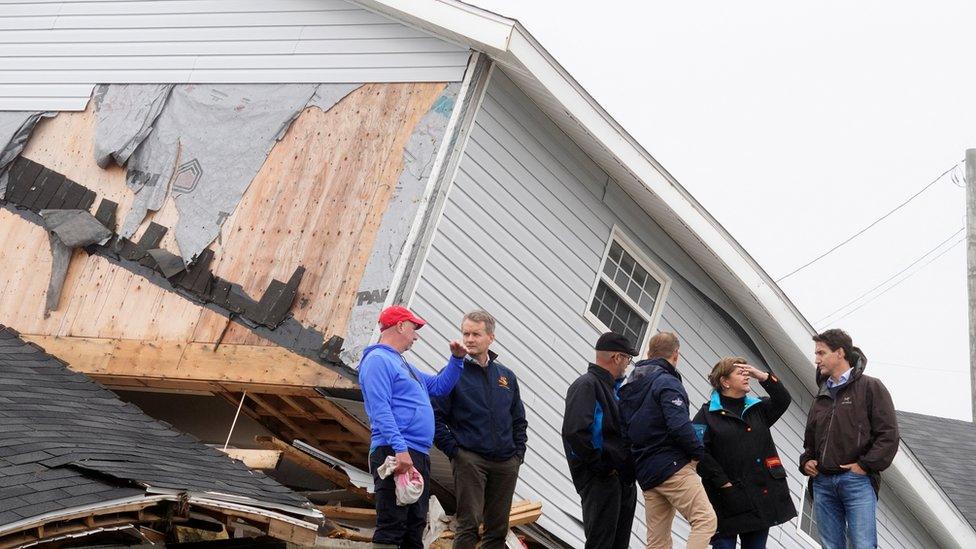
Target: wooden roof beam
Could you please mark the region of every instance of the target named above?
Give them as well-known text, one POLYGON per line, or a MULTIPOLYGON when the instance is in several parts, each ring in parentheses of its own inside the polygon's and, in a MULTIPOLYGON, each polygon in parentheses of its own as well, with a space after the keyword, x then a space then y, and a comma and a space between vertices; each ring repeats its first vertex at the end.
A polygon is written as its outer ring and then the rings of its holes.
POLYGON ((155 341, 37 335, 22 334, 23 338, 39 345, 52 355, 67 358, 71 369, 97 378, 101 377, 149 379, 223 384, 258 385, 269 387, 302 387, 357 388, 356 384, 326 367, 278 346, 268 345, 221 345, 215 349, 212 344, 163 340, 155 341))

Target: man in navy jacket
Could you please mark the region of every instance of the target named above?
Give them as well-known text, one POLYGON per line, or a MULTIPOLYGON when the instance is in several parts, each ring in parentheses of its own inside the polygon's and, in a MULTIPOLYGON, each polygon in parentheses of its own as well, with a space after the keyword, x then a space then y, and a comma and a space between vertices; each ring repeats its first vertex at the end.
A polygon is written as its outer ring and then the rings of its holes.
POLYGON ((369 465, 374 480, 377 526, 373 537, 374 547, 423 548, 422 537, 427 520, 430 464, 429 453, 434 434, 434 416, 429 397, 450 393, 461 374, 465 349, 459 341, 452 341, 450 345, 452 355, 447 365, 436 375, 429 375, 406 362, 402 355, 417 339, 416 331, 426 323, 404 307, 393 306, 382 310, 379 319, 381 334, 378 344, 365 348, 359 367, 359 379, 372 432, 369 465), (393 474, 381 480, 376 470, 390 456, 395 456, 397 463, 395 473, 407 472, 414 466, 424 478, 424 492, 415 503, 404 506, 397 505, 393 474))
POLYGON ((453 548, 458 549, 473 549, 478 541, 480 524, 484 521, 484 534, 480 542, 483 549, 504 549, 509 527, 510 509, 520 465, 525 456, 527 423, 516 377, 512 371, 497 361, 497 354, 488 348, 494 342, 495 320, 488 312, 478 310, 468 313, 461 319, 462 340, 467 352, 461 377, 454 389, 447 396, 433 399, 436 424, 435 445, 452 460, 457 504, 457 526, 453 548))
POLYGON ((704 448, 690 421, 688 397, 676 368, 679 357, 679 343, 676 333, 662 332, 652 337, 649 344, 648 359, 638 362, 628 381, 620 390, 620 413, 625 436, 629 439, 635 461, 636 479, 644 492, 648 549, 668 549, 672 548, 671 527, 676 509, 691 525, 691 532, 687 541, 687 549, 706 549, 717 527, 717 519, 695 467, 704 454, 704 448))

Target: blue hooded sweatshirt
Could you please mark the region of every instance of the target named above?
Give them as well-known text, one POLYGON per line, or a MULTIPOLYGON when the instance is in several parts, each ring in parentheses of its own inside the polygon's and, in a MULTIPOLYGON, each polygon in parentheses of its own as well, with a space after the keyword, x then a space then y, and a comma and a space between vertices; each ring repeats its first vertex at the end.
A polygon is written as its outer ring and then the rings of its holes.
POLYGON ((427 374, 408 364, 400 353, 391 347, 381 343, 365 348, 359 367, 359 382, 363 392, 365 408, 371 424, 371 451, 380 446, 391 446, 396 453, 411 449, 428 455, 432 445, 435 429, 430 397, 448 395, 460 377, 463 370, 463 359, 452 356, 446 366, 436 375, 427 374))

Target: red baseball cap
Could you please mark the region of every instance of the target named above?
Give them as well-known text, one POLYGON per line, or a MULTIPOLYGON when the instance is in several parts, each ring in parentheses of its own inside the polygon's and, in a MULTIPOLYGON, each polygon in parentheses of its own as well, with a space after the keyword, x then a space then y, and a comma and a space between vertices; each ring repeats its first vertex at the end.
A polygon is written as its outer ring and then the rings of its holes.
POLYGON ((409 321, 415 324, 419 328, 424 326, 426 322, 418 317, 407 308, 400 306, 389 306, 380 313, 378 321, 382 330, 385 330, 403 321, 409 321))

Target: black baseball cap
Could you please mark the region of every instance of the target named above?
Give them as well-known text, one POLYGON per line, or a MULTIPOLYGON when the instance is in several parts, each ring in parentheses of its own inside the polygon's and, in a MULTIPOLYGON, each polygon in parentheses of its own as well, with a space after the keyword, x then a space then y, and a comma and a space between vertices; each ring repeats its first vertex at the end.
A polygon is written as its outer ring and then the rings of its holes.
POLYGON ((628 338, 620 334, 613 332, 606 332, 599 337, 595 346, 595 350, 600 351, 620 352, 629 354, 636 357, 639 353, 635 350, 633 345, 628 338))

